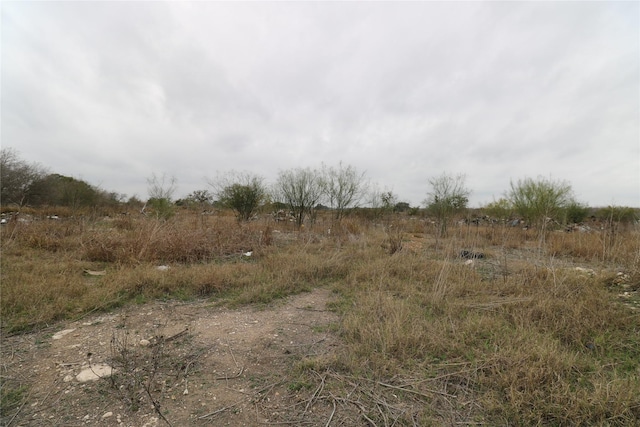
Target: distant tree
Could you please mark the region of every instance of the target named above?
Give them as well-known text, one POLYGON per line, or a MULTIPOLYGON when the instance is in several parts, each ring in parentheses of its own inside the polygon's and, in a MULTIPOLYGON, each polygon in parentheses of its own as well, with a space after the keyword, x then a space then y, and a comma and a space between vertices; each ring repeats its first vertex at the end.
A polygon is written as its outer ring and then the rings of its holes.
POLYGON ((154 173, 147 179, 149 199, 146 204, 142 209, 143 214, 148 206, 151 208, 156 216, 161 219, 170 219, 175 213, 175 206, 173 203, 172 199, 176 189, 177 181, 175 177, 169 177, 164 173, 160 178, 154 173))
POLYGON ((606 223, 620 223, 625 224, 632 223, 640 219, 640 210, 629 207, 619 206, 612 206, 610 205, 605 208, 601 208, 597 210, 597 217, 602 221, 606 223))
POLYGON ((356 207, 365 195, 367 190, 364 172, 360 172, 350 165, 344 166, 341 161, 337 167, 329 167, 323 164, 322 171, 322 182, 324 186, 324 190, 329 207, 334 210, 336 219, 339 220, 345 216, 351 208, 356 207))
POLYGON ((321 199, 324 193, 324 188, 321 174, 317 170, 297 168, 289 170, 281 171, 273 188, 273 194, 274 200, 279 201, 286 204, 291 211, 293 212, 297 227, 301 227, 306 216, 313 215, 315 207, 321 199))
POLYGON ((75 178, 58 174, 50 174, 33 183, 31 187, 29 200, 31 204, 38 205, 65 206, 74 209, 82 207, 100 206, 117 205, 119 201, 117 193, 109 193, 93 186, 82 180, 75 178))
POLYGON ((15 204, 21 206, 30 201, 29 198, 34 192, 34 184, 46 177, 47 173, 45 168, 35 163, 30 164, 19 157, 18 152, 11 148, 4 148, 0 150, 0 204, 4 205, 11 204, 15 204))
POLYGON ((259 209, 267 200, 267 190, 262 177, 248 172, 240 172, 232 171, 219 176, 215 181, 210 181, 220 204, 233 210, 237 217, 238 221, 249 221, 256 214, 259 209))
POLYGON ((585 204, 580 203, 576 201, 570 201, 564 210, 565 223, 574 224, 582 223, 586 219, 589 214, 590 208, 585 204))
POLYGON ((183 206, 188 206, 202 208, 206 206, 210 206, 214 201, 214 197, 212 193, 208 190, 195 190, 189 194, 183 199, 176 201, 176 205, 183 206))
POLYGON ((513 211, 513 207, 509 201, 505 198, 500 198, 499 200, 495 200, 487 205, 483 208, 484 213, 490 217, 500 220, 505 220, 509 219, 512 215, 513 211))
POLYGON ((453 176, 444 172, 442 175, 429 179, 429 183, 431 188, 427 198, 424 202, 428 212, 435 216, 439 227, 439 235, 444 235, 447 229, 448 223, 454 215, 463 211, 467 208, 468 203, 471 192, 465 185, 466 177, 462 174, 453 176))
POLYGON ((398 202, 398 197, 392 190, 382 190, 376 185, 372 185, 368 192, 366 200, 369 207, 367 216, 373 219, 377 219, 390 216, 389 214, 393 213, 398 202))
POLYGON ((404 212, 410 210, 410 204, 406 202, 397 202, 394 207, 394 211, 399 212, 404 212))
POLYGON ((529 178, 519 180, 515 183, 511 181, 508 199, 516 212, 520 215, 531 225, 537 228, 543 235, 550 220, 562 221, 562 215, 566 207, 573 203, 574 199, 571 185, 565 181, 556 181, 540 177, 536 180, 529 178))

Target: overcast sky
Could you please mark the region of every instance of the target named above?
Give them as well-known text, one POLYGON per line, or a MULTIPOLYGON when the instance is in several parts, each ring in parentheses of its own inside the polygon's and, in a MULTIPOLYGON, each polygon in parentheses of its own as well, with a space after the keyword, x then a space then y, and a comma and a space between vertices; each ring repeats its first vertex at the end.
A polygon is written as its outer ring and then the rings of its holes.
POLYGON ((428 179, 443 173, 466 174, 474 208, 503 196, 511 180, 537 176, 570 182, 579 200, 593 206, 614 204, 640 206, 640 11, 638 2, 304 2, 243 3, 237 2, 1 2, 2 19, 1 110, 2 148, 12 147, 27 161, 40 163, 54 172, 82 179, 105 190, 147 198, 147 177, 165 173, 178 178, 177 198, 207 186, 206 179, 231 169, 256 173, 272 183, 280 170, 342 162, 358 168, 371 180, 414 206, 421 204, 429 190, 428 179))

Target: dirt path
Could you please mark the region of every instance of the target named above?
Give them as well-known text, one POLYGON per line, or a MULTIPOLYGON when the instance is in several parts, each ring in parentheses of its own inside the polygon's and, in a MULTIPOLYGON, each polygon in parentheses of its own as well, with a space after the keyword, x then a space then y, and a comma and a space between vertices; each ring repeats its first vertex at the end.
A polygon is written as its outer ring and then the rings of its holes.
POLYGON ((308 408, 305 403, 313 391, 301 378, 294 366, 308 357, 327 355, 338 350, 340 343, 330 327, 339 320, 326 306, 332 297, 328 290, 316 289, 312 292, 291 297, 266 308, 247 307, 236 309, 216 307, 209 303, 156 302, 124 308, 112 314, 94 316, 58 325, 49 331, 7 338, 2 345, 3 375, 27 386, 22 407, 15 417, 2 420, 4 425, 27 426, 62 426, 101 425, 108 426, 217 425, 250 426, 293 421, 304 415, 304 425, 325 425, 332 408, 320 401, 308 408), (78 376, 83 370, 91 375, 90 363, 96 373, 101 364, 109 364, 116 369, 113 378, 80 382, 78 376), (159 405, 166 422, 153 407, 153 400, 159 405))

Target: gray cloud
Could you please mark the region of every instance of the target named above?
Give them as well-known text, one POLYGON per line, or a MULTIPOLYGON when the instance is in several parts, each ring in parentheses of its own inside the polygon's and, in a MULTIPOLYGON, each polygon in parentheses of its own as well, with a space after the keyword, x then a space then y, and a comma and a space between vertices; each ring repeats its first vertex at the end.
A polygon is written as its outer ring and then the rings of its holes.
POLYGON ((26 159, 43 163, 56 172, 81 177, 106 189, 146 197, 146 179, 152 172, 175 174, 182 194, 207 186, 204 178, 229 169, 253 171, 273 180, 280 169, 343 162, 367 171, 369 177, 416 206, 426 197, 428 178, 444 172, 466 173, 476 206, 501 196, 512 179, 541 175, 570 180, 580 199, 593 205, 614 203, 640 206, 640 28, 638 3, 590 3, 392 3, 44 2, 4 2, 2 6, 2 145, 17 148, 26 159))

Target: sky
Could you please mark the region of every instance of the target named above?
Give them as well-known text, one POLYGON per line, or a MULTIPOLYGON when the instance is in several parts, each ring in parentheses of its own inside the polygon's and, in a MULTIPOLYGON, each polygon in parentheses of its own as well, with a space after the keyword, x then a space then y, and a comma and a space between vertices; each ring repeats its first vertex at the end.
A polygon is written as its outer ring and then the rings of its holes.
POLYGON ((400 199, 418 207, 428 197, 429 179, 444 174, 465 174, 472 208, 503 197, 513 181, 538 177, 571 183, 577 200, 593 207, 611 205, 640 206, 640 2, 146 2, 142 1, 74 2, 1 1, 1 147, 15 149, 22 159, 43 165, 53 172, 81 179, 103 189, 147 199, 149 177, 164 174, 177 178, 176 199, 209 187, 207 181, 232 170, 253 172, 273 184, 281 170, 347 164, 364 173, 372 186, 395 193, 400 199))

